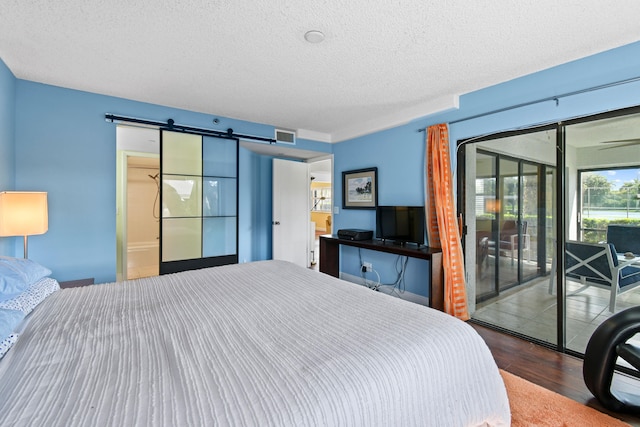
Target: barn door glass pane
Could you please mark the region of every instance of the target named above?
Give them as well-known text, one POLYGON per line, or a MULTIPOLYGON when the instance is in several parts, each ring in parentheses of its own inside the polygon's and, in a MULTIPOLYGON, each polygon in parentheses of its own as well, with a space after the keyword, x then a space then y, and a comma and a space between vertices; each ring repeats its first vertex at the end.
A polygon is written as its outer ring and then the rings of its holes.
POLYGON ((210 137, 205 137, 203 143, 203 172, 204 178, 203 225, 204 229, 203 246, 203 256, 207 257, 220 256, 229 256, 237 254, 237 188, 238 184, 237 175, 237 141, 210 137))
POLYGON ((161 166, 162 187, 161 274, 191 269, 237 262, 238 245, 237 240, 238 211, 237 192, 238 188, 237 169, 238 141, 233 139, 206 137, 200 135, 162 131, 161 166))
POLYGON ((196 135, 172 132, 163 132, 161 165, 162 169, 162 262, 176 261, 201 257, 202 225, 201 219, 202 201, 202 148, 201 137, 196 135))

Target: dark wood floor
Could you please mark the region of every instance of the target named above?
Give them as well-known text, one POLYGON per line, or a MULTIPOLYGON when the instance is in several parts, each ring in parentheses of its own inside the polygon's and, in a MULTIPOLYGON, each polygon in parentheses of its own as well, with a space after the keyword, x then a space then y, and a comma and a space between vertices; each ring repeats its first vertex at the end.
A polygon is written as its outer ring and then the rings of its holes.
MULTIPOLYGON (((484 339, 491 350, 499 368, 586 405, 590 406, 636 426, 640 426, 640 418, 624 414, 617 414, 611 413, 602 407, 589 391, 584 383, 582 375, 582 360, 572 356, 560 353, 509 335, 472 323, 471 324, 484 339)), ((640 394, 640 381, 632 378, 625 378, 624 383, 637 394, 640 394)))

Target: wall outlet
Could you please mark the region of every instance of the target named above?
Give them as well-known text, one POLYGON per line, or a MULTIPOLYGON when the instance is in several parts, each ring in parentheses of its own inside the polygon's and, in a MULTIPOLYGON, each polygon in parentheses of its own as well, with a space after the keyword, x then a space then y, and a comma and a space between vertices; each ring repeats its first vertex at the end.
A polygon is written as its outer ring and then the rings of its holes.
POLYGON ((368 262, 364 262, 363 265, 362 265, 365 271, 369 272, 373 270, 372 265, 372 264, 368 262))

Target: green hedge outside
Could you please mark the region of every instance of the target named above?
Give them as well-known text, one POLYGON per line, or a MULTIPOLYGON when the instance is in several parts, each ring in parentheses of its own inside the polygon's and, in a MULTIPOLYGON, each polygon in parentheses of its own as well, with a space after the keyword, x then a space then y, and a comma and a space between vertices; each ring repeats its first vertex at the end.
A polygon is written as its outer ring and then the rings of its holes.
POLYGON ((583 241, 595 243, 606 240, 606 231, 609 224, 629 225, 640 226, 640 219, 614 219, 592 218, 583 218, 582 222, 583 232, 583 241))

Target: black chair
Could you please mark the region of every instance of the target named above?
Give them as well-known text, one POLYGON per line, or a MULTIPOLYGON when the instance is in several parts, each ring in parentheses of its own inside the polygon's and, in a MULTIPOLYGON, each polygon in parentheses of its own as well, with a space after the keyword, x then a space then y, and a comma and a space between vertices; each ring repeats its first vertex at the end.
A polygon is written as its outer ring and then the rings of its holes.
POLYGON ((586 348, 583 367, 583 378, 589 390, 607 409, 617 412, 623 412, 640 413, 640 395, 632 394, 610 389, 618 355, 640 372, 640 347, 626 342, 640 331, 640 305, 620 312, 603 322, 592 335, 586 348))

